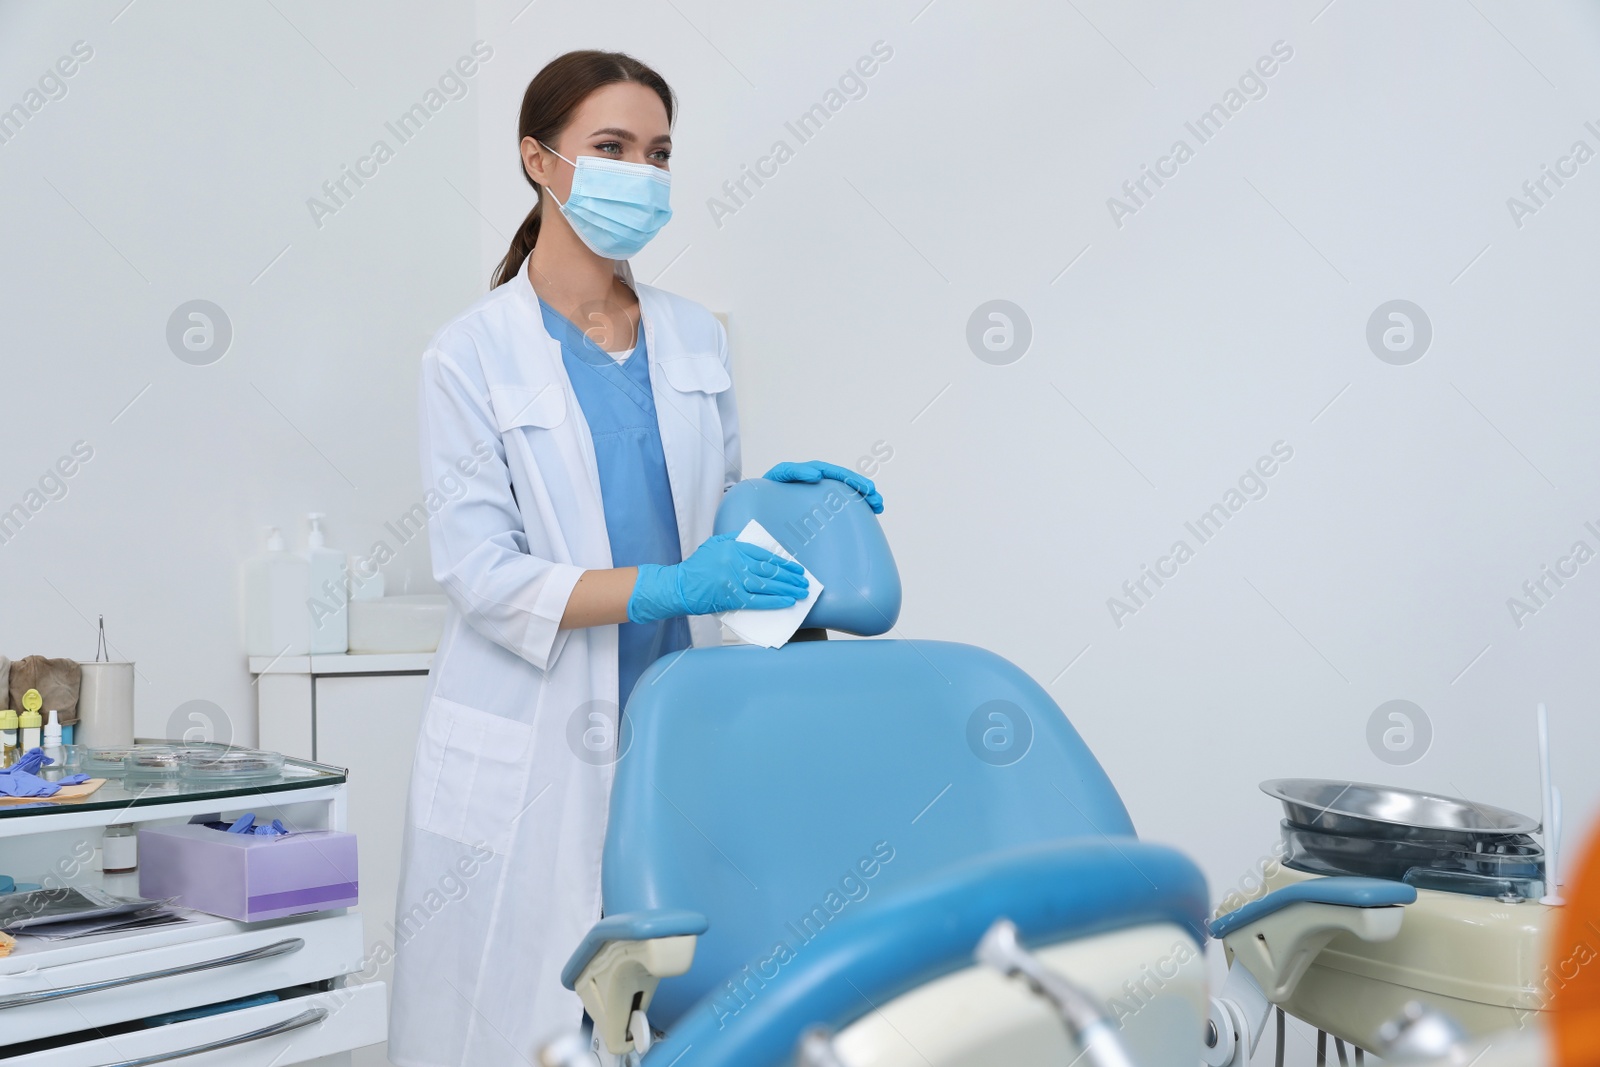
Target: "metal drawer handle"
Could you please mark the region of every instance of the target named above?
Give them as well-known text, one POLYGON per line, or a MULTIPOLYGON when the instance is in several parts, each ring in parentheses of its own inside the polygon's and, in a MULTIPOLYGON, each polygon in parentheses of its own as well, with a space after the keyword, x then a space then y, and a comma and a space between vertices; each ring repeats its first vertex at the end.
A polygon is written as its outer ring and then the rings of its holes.
POLYGON ((250 950, 209 960, 131 976, 72 986, 0 996, 0 1010, 62 999, 145 982, 279 956, 299 950, 305 943, 303 938, 289 938, 250 950))
POLYGON ((290 1018, 250 1032, 187 1048, 108 1064, 102 1067, 142 1067, 240 1045, 285 1033, 319 1023, 329 1015, 328 1009, 321 1007, 314 1007, 290 1018))

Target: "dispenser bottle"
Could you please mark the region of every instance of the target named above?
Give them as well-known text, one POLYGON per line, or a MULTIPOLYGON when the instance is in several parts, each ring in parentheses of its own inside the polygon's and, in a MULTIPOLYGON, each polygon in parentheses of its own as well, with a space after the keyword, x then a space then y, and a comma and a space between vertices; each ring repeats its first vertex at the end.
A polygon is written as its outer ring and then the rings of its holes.
POLYGON ((15 763, 19 755, 18 744, 18 716, 14 709, 0 710, 0 768, 8 768, 15 763))
POLYGON ((42 703, 42 699, 37 689, 29 689, 24 693, 23 700, 24 711, 19 718, 19 756, 41 746, 42 738, 42 719, 39 713, 42 703))
POLYGON ((281 531, 276 526, 267 529, 266 551, 247 560, 244 568, 245 640, 247 655, 265 657, 309 654, 311 630, 306 604, 309 584, 309 566, 306 559, 287 551, 281 531))
POLYGON ((306 556, 309 570, 309 588, 306 604, 310 629, 310 650, 312 654, 342 654, 348 650, 348 588, 345 555, 327 547, 322 523, 326 516, 320 513, 309 513, 308 518, 310 526, 306 556))

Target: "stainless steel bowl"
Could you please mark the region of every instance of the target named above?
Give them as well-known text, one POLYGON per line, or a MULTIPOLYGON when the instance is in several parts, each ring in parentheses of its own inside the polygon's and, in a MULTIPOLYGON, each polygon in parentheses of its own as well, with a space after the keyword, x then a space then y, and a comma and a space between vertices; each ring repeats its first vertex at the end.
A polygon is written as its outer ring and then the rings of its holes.
POLYGON ((1287 819, 1298 826, 1333 832, 1401 839, 1472 844, 1485 839, 1538 831, 1538 820, 1509 810, 1461 799, 1382 785, 1319 779, 1275 779, 1261 783, 1261 791, 1283 803, 1287 819))

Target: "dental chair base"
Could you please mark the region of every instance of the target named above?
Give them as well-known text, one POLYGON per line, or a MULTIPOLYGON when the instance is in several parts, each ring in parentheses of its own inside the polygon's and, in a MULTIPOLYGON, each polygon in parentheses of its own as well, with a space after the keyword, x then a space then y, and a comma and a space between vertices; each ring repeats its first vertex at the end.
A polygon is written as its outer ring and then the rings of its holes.
MULTIPOLYGON (((994 1064, 1062 1064, 1078 1062, 1082 1050, 1069 1038, 1058 1017, 1043 1000, 990 969, 976 966, 947 975, 893 999, 839 1032, 832 1045, 842 1067, 987 1067, 994 1064)), ((1070 978, 1101 1002, 1133 1060, 1143 1067, 1192 1067, 1206 1012, 1205 957, 1179 925, 1159 924, 1106 933, 1037 950, 1038 959, 1054 971, 1070 978)))
MULTIPOLYGON (((1298 981, 1270 1000, 1304 1022, 1366 1049, 1378 1049, 1377 1030, 1384 1022, 1398 1016, 1408 1001, 1418 1001, 1455 1019, 1472 1039, 1540 1023, 1558 977, 1546 965, 1549 942, 1555 927, 1555 909, 1532 901, 1505 903, 1489 898, 1422 889, 1404 909, 1382 909, 1403 917, 1397 932, 1388 940, 1364 940, 1357 932, 1337 933, 1309 960, 1298 981)), ((1260 945, 1249 925, 1223 937, 1230 965, 1253 961, 1260 945)), ((1264 879, 1268 892, 1317 880, 1321 877, 1281 866, 1264 879)))

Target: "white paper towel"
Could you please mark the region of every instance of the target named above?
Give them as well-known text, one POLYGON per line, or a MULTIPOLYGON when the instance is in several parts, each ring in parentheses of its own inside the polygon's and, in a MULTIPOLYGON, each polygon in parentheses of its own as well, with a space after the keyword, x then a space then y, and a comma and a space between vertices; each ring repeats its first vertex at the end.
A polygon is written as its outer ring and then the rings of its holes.
MULTIPOLYGON (((822 583, 807 569, 804 574, 808 582, 808 592, 804 599, 787 608, 775 609, 742 609, 721 614, 720 621, 745 642, 771 648, 782 647, 800 627, 811 607, 823 589, 822 583)), ((783 548, 770 533, 755 520, 751 520, 737 536, 737 540, 759 546, 785 559, 794 561, 794 557, 783 548)))

